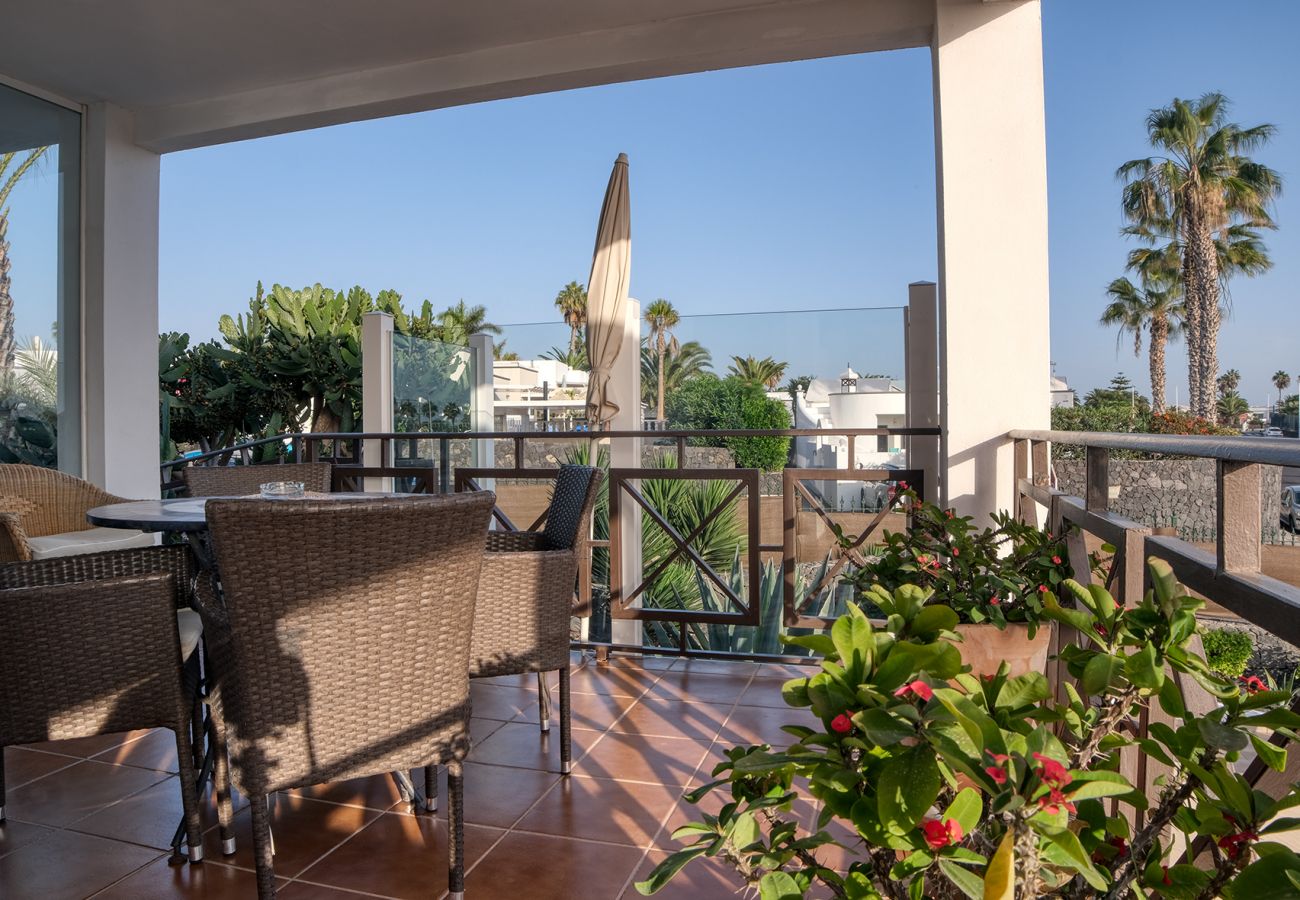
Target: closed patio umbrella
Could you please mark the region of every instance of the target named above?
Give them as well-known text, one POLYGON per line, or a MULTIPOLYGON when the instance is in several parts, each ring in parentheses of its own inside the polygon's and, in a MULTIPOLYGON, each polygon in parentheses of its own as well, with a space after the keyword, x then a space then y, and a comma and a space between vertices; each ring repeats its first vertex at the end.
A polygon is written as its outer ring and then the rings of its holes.
MULTIPOLYGON (((619 411, 618 397, 612 396, 610 382, 624 340, 630 275, 630 214, 627 155, 621 153, 616 160, 608 184, 599 220, 591 271, 588 283, 587 331, 586 340, 590 371, 586 404, 589 426, 594 429, 605 427, 619 411)), ((622 398, 622 402, 637 402, 639 398, 622 398)))

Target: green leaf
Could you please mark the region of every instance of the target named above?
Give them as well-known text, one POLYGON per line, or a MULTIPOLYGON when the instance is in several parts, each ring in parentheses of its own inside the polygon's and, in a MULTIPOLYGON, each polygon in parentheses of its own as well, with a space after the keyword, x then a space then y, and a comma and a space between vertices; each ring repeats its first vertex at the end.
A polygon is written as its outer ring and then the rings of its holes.
POLYGON ((857 713, 852 718, 855 725, 861 729, 868 740, 878 746, 887 747, 897 744, 903 740, 916 736, 916 729, 908 723, 901 721, 879 707, 857 713))
POLYGON ((1240 872, 1224 890, 1222 895, 1229 900, 1294 900, 1300 893, 1291 879, 1291 873, 1300 873, 1300 858, 1293 852, 1284 848, 1281 852, 1271 853, 1263 856, 1240 872))
POLYGON ((1050 686, 1045 676, 1041 673, 1033 672, 1024 675, 1008 678, 997 695, 996 702, 997 706, 1015 709, 1023 706, 1041 702, 1051 696, 1050 686))
POLYGON ((1201 718, 1196 720, 1196 725, 1207 745, 1213 748, 1226 751, 1239 751, 1245 748, 1248 743, 1247 736, 1240 731, 1209 718, 1201 718))
POLYGON ((1014 830, 1008 829, 1004 835, 986 871, 983 883, 982 900, 1014 900, 1014 861, 1014 830))
POLYGON ((759 883, 760 900, 803 900, 803 892, 790 874, 782 871, 773 871, 763 876, 759 883))
POLYGON ((877 798, 880 821, 886 828, 898 834, 904 834, 912 830, 933 804, 942 787, 942 777, 933 749, 926 745, 919 745, 906 754, 886 762, 883 767, 877 785, 877 798))
POLYGON ((1064 854, 1064 858, 1057 861, 1079 873, 1094 889, 1105 890, 1110 886, 1106 877, 1094 867, 1088 854, 1075 834, 1067 829, 1046 835, 1047 839, 1064 854))
POLYGON ((1103 653, 1099 653, 1086 663, 1082 676, 1081 682, 1085 693, 1094 695, 1104 693, 1108 688, 1119 686, 1122 682, 1122 675, 1124 668, 1124 662, 1119 658, 1103 653))
POLYGON ((1286 767, 1287 750, 1283 747, 1272 743, 1254 734, 1249 734, 1249 740, 1254 747, 1259 758, 1268 766, 1278 772, 1283 772, 1286 767))
POLYGON ((673 853, 657 865, 646 880, 635 884, 637 891, 643 895, 650 895, 656 893, 665 885, 690 861, 706 854, 709 848, 708 841, 673 853))
POLYGON ((974 789, 968 787, 962 789, 943 813, 943 819, 953 819, 961 826, 963 833, 968 834, 974 830, 979 820, 983 807, 980 793, 974 789))
POLYGON ((982 900, 984 893, 984 883, 977 875, 965 868, 945 858, 939 858, 938 867, 947 878, 964 894, 972 900, 982 900))
POLYGON ((958 625, 958 614, 948 606, 925 606, 909 624, 909 633, 921 637, 933 636, 940 631, 951 631, 958 625))
POLYGON ((1125 673, 1129 681, 1135 686, 1157 693, 1163 685, 1165 678, 1163 669, 1157 662, 1155 645, 1149 642, 1125 661, 1125 673))

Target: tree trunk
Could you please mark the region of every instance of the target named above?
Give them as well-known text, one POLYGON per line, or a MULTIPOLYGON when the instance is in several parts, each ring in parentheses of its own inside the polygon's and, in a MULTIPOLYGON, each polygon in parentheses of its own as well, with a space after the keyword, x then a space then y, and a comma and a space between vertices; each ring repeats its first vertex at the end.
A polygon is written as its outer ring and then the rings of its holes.
POLYGON ((664 406, 665 402, 665 355, 666 345, 661 332, 657 344, 658 361, 657 370, 657 380, 658 384, 657 397, 657 420, 662 423, 665 416, 664 406))
POLYGON ((1168 336, 1169 326, 1167 317, 1162 313, 1152 317, 1150 325, 1149 365, 1152 396, 1152 413, 1162 415, 1165 411, 1166 384, 1166 371, 1165 352, 1168 336))
POLYGON ((578 338, 578 327, 576 321, 570 323, 571 333, 569 348, 569 358, 572 360, 576 351, 578 338))
POLYGON ((11 282, 9 272, 12 265, 8 255, 9 245, 6 238, 8 225, 7 213, 0 211, 0 369, 8 371, 13 369, 15 362, 14 308, 11 293, 11 282))
POLYGON ((1216 412, 1217 336, 1219 325, 1219 291, 1217 254, 1203 200, 1193 192, 1186 205, 1184 216, 1184 293, 1189 315, 1194 307, 1197 326, 1194 347, 1189 334, 1189 375, 1195 378, 1195 401, 1192 412, 1198 416, 1213 420, 1216 412))

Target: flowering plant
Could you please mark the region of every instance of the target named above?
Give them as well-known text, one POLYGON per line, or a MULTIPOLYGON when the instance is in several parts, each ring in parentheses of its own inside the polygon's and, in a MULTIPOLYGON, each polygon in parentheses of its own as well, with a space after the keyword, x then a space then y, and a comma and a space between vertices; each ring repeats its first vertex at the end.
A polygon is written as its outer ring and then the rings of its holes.
POLYGON ((870 598, 888 617, 878 628, 855 606, 826 633, 786 639, 825 655, 819 672, 783 685, 786 703, 809 714, 802 723, 785 726, 794 741, 787 747, 735 747, 714 770, 715 780, 686 795, 692 803, 717 790, 725 794, 720 810, 674 832, 687 846, 664 859, 637 889, 653 894, 694 858, 715 857, 730 866, 766 900, 826 895, 841 898, 1020 900, 1041 897, 1163 897, 1187 900, 1300 896, 1300 857, 1274 837, 1300 828, 1300 820, 1278 815, 1300 803, 1296 785, 1268 794, 1255 788, 1232 766, 1251 745, 1261 762, 1280 772, 1286 768, 1285 740, 1296 740, 1300 716, 1290 708, 1294 696, 1257 680, 1245 684, 1217 677, 1189 647, 1201 601, 1187 596, 1166 563, 1150 560, 1152 588, 1137 607, 1120 608, 1104 589, 1067 580, 1061 586, 1073 606, 1063 607, 1049 590, 1042 612, 1079 635, 1059 656, 1077 683, 1063 683, 1058 699, 1041 673, 974 678, 963 669, 953 608, 933 603, 934 591, 907 584, 891 591, 873 585, 870 598), (1144 793, 1129 780, 1121 756, 1167 770, 1144 793), (793 806, 805 798, 818 801, 820 812, 812 826, 793 806), (1145 736, 1131 725, 1150 720, 1145 736))
POLYGON ((971 518, 918 500, 914 492, 905 490, 898 498, 910 506, 911 528, 902 532, 888 532, 879 553, 846 577, 868 601, 871 587, 878 584, 890 592, 908 583, 934 591, 934 601, 949 606, 964 623, 990 623, 1002 628, 1009 622, 1029 623, 1031 632, 1042 619, 1044 593, 1057 590, 1062 581, 1071 575, 1064 538, 1022 523, 1007 513, 996 513, 993 525, 977 529, 971 518))

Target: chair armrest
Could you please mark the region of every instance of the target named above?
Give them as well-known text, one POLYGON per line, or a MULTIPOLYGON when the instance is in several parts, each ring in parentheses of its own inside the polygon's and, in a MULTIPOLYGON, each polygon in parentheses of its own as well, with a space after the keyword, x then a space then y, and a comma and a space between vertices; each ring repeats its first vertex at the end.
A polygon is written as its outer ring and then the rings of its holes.
POLYGON ((571 550, 553 551, 491 552, 484 554, 474 615, 470 660, 471 675, 476 676, 551 669, 562 666, 569 657, 570 621, 577 575, 577 557, 571 550))
POLYGON ((174 579, 174 604, 178 609, 189 605, 188 595, 195 568, 191 552, 185 546, 154 546, 24 561, 0 566, 0 590, 33 587, 56 587, 111 579, 160 573, 171 574, 174 579))
POLYGON ((20 516, 11 512, 0 512, 0 563, 23 562, 31 560, 31 549, 20 516))
POLYGON ((535 552, 543 550, 543 534, 536 532, 489 531, 486 546, 486 550, 488 554, 501 553, 535 552))

